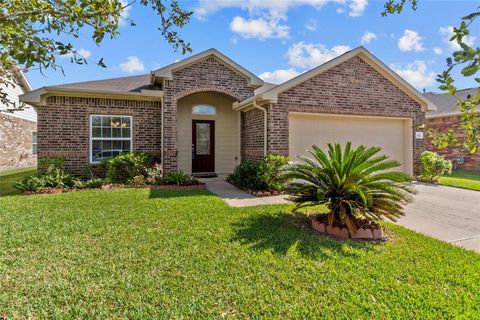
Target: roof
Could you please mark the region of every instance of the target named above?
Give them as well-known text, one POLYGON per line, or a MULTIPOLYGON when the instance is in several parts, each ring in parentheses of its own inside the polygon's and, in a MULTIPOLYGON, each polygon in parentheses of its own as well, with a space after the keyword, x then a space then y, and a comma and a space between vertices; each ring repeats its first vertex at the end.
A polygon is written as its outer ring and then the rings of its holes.
POLYGON ((311 78, 331 69, 336 66, 351 59, 356 56, 360 57, 363 60, 388 79, 413 99, 419 103, 425 111, 430 110, 436 110, 436 106, 406 81, 393 71, 366 49, 362 45, 337 57, 313 69, 283 83, 277 86, 275 86, 261 93, 255 92, 255 95, 240 102, 234 104, 234 109, 241 109, 250 106, 254 101, 267 102, 271 102, 275 103, 280 93, 300 84, 311 78))
POLYGON ((442 94, 430 92, 423 95, 437 105, 437 110, 431 111, 426 114, 426 118, 436 117, 458 115, 462 113, 457 107, 457 97, 462 99, 466 99, 468 95, 473 95, 478 93, 479 88, 469 88, 467 89, 457 90, 456 97, 451 95, 442 94))
POLYGON ((150 82, 151 78, 151 74, 142 74, 144 75, 131 76, 107 79, 103 80, 88 81, 51 86, 48 88, 65 89, 73 89, 96 90, 103 90, 112 92, 116 91, 121 92, 139 92, 143 89, 151 89, 150 82))
MULTIPOLYGON (((113 97, 121 96, 132 99, 138 99, 142 98, 157 99, 164 93, 155 84, 154 77, 166 79, 171 79, 173 71, 186 67, 198 61, 212 56, 219 60, 236 72, 244 76, 249 80, 249 84, 257 89, 262 87, 265 83, 261 79, 226 56, 215 49, 210 49, 192 56, 154 71, 149 74, 115 78, 103 80, 88 81, 43 87, 22 95, 20 97, 23 102, 29 103, 35 105, 44 105, 47 96, 60 93, 74 96, 113 97)), ((266 84, 266 88, 271 88, 272 84, 266 84)))
POLYGON ((21 69, 17 66, 15 66, 13 73, 17 78, 24 90, 24 92, 27 92, 32 91, 32 88, 28 80, 25 76, 21 69))
POLYGON ((197 54, 191 56, 187 58, 154 71, 151 73, 157 77, 168 79, 172 79, 172 72, 179 69, 186 67, 196 62, 207 58, 213 56, 238 73, 248 78, 250 85, 257 87, 263 86, 264 82, 257 76, 235 62, 217 50, 213 48, 207 50, 197 54))

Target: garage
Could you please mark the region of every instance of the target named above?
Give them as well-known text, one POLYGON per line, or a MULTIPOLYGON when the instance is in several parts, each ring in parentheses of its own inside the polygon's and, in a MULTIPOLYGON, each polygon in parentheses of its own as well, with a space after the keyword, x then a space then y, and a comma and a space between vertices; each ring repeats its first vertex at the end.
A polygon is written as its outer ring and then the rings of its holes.
POLYGON ((297 155, 309 155, 308 150, 314 144, 324 148, 330 143, 339 143, 344 144, 348 141, 351 141, 353 146, 364 145, 368 147, 374 146, 378 146, 382 148, 381 153, 388 155, 392 159, 399 161, 402 165, 399 169, 409 174, 413 174, 413 153, 412 120, 404 118, 372 117, 360 116, 330 115, 311 113, 289 113, 289 154, 292 159, 295 159, 297 155))

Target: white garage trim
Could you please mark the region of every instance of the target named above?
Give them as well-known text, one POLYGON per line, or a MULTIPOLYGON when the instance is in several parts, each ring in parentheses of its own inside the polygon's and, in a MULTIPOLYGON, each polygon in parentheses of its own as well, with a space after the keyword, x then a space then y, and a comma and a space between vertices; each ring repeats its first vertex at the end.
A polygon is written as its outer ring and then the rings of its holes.
POLYGON ((326 147, 327 143, 344 143, 351 140, 354 146, 362 144, 368 147, 375 146, 381 147, 384 154, 388 155, 393 159, 399 161, 402 165, 399 169, 410 175, 413 175, 413 122, 411 118, 389 117, 362 116, 354 115, 343 115, 316 113, 311 113, 289 112, 289 155, 294 159, 299 155, 308 155, 307 149, 311 148, 311 145, 315 144, 321 147, 326 147))

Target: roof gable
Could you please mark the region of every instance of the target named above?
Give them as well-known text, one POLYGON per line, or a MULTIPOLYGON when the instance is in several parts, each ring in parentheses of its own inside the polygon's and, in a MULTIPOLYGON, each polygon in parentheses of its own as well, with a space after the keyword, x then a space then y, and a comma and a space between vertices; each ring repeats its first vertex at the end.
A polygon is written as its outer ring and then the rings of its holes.
POLYGON ((258 100, 269 101, 275 103, 277 100, 279 94, 304 82, 333 68, 355 57, 359 57, 383 76, 421 105, 423 110, 436 110, 436 106, 413 87, 362 46, 347 52, 317 67, 281 84, 251 98, 245 100, 235 105, 235 108, 242 108, 250 104, 254 100, 258 100))
POLYGON ((197 62, 210 57, 214 57, 221 62, 234 71, 240 74, 248 79, 250 85, 256 87, 262 86, 264 82, 258 77, 229 58, 214 48, 210 49, 192 56, 154 71, 151 73, 156 77, 172 80, 173 78, 173 72, 181 69, 191 65, 197 62))

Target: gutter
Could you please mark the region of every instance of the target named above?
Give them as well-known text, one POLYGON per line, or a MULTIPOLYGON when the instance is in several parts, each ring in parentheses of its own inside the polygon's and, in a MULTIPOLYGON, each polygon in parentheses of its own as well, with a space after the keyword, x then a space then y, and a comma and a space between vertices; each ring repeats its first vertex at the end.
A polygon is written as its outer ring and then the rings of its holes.
MULTIPOLYGON (((164 168, 164 125, 164 98, 162 94, 161 99, 161 142, 161 162, 162 176, 163 178, 164 168)), ((162 84, 162 88, 163 90, 163 85, 165 84, 162 84)))
POLYGON ((267 119, 268 121, 267 115, 267 111, 265 108, 258 105, 256 100, 253 100, 253 104, 254 108, 261 110, 264 114, 264 156, 268 155, 267 154, 267 140, 268 136, 267 131, 268 127, 267 126, 267 119))

